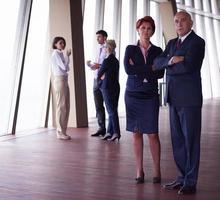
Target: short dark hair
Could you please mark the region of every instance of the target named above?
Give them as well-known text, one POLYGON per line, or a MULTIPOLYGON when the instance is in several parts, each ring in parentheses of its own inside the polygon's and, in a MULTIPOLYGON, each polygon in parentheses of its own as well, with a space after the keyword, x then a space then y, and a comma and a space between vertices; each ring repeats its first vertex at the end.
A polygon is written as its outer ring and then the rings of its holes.
POLYGON ((154 34, 155 30, 155 24, 153 18, 150 16, 146 16, 140 19, 136 22, 136 29, 140 29, 139 28, 143 22, 147 22, 150 23, 154 34))
POLYGON ((100 30, 95 33, 97 34, 101 34, 102 36, 107 38, 108 36, 107 32, 103 30, 100 30))
POLYGON ((58 36, 54 38, 52 43, 52 47, 53 49, 57 49, 57 47, 55 46, 58 41, 62 40, 64 43, 64 48, 66 46, 66 42, 64 38, 60 36, 58 36))

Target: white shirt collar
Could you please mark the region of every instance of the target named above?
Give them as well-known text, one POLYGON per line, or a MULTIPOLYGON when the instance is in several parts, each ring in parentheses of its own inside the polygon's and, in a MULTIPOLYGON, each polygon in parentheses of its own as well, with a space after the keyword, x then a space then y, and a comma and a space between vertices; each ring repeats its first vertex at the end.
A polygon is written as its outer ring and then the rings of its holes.
POLYGON ((181 43, 185 40, 188 35, 193 31, 191 29, 188 33, 181 37, 178 38, 181 39, 181 43))
POLYGON ((104 44, 99 44, 99 48, 102 48, 106 46, 106 43, 102 43, 104 44))

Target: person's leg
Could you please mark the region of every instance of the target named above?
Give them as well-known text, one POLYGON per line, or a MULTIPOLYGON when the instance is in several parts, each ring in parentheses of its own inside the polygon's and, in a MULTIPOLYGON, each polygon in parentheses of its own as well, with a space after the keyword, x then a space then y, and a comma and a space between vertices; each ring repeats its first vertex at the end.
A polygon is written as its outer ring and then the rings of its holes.
POLYGON ((156 177, 158 177, 158 181, 159 183, 159 179, 161 176, 160 163, 161 151, 161 147, 160 143, 159 136, 156 132, 155 134, 148 134, 149 144, 154 166, 154 171, 155 183, 156 181, 156 177))
POLYGON ((180 176, 179 176, 173 181, 162 186, 166 189, 171 190, 173 190, 180 189, 183 185, 185 173, 186 155, 186 151, 184 141, 184 136, 182 131, 177 107, 170 105, 169 104, 170 123, 171 138, 173 151, 174 160, 180 173, 180 176))
POLYGON ((201 107, 199 106, 195 106, 191 107, 185 107, 181 108, 180 113, 180 119, 185 140, 184 144, 185 144, 186 153, 185 174, 184 181, 184 185, 189 186, 194 186, 196 187, 198 176, 199 167, 200 153, 200 147, 201 127, 201 107))
POLYGON ((108 89, 101 89, 103 96, 107 112, 108 112, 109 118, 109 124, 112 125, 108 127, 107 132, 112 134, 116 134, 120 135, 119 121, 117 108, 118 102, 118 93, 119 92, 115 91, 114 92, 108 89))
POLYGON ((57 133, 57 137, 61 139, 70 139, 70 136, 66 135, 66 131, 68 122, 69 114, 69 93, 68 82, 67 78, 63 77, 56 77, 58 78, 54 78, 53 86, 54 88, 56 99, 56 119, 57 133))
POLYGON ((111 98, 110 93, 108 89, 101 89, 101 90, 103 97, 106 109, 108 113, 108 124, 107 131, 105 135, 102 139, 105 140, 110 139, 114 133, 113 120, 113 116, 112 103, 113 103, 111 98))
POLYGON ((105 122, 105 111, 103 97, 102 93, 97 83, 97 80, 94 79, 94 85, 93 89, 94 99, 96 111, 96 116, 98 120, 99 130, 103 132, 102 135, 104 135, 106 131, 105 122))
POLYGON ((136 163, 137 175, 137 179, 138 177, 142 177, 144 176, 143 163, 143 134, 139 133, 134 133, 133 136, 133 141, 134 151, 136 163))
POLYGON ((186 164, 187 152, 185 146, 185 140, 180 121, 179 110, 179 108, 169 105, 170 115, 170 120, 171 138, 172 142, 173 152, 174 159, 178 169, 181 174, 182 175, 178 177, 176 181, 179 183, 183 184, 183 182, 185 175, 185 168, 186 164))

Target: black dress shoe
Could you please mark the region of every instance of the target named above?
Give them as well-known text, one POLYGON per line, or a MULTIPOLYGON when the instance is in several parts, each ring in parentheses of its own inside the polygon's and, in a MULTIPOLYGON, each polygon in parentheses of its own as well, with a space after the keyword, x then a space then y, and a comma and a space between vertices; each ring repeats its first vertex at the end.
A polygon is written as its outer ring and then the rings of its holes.
POLYGON ((105 131, 100 129, 95 133, 90 135, 93 137, 104 136, 105 135, 105 131))
POLYGON ((164 186, 163 184, 163 188, 169 190, 176 190, 180 189, 183 185, 180 183, 176 181, 173 181, 173 182, 165 184, 164 186))
POLYGON ((196 187, 194 186, 183 186, 179 189, 178 193, 179 195, 194 194, 195 194, 196 190, 196 187))

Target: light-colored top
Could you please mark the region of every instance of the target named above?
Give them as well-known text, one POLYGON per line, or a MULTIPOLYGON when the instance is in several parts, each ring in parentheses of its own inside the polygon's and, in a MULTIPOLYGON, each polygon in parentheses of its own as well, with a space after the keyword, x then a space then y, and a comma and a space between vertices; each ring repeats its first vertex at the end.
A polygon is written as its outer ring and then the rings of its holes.
MULTIPOLYGON (((140 48, 145 61, 145 65, 146 63, 147 57, 149 48, 151 47, 151 44, 150 44, 147 49, 146 51, 145 48, 141 46, 139 46, 140 48)), ((148 82, 146 78, 144 78, 143 82, 148 82)))
MULTIPOLYGON (((98 46, 96 53, 96 55, 95 62, 101 65, 102 63, 106 57, 106 50, 105 52, 106 43, 103 44, 98 46)), ((94 78, 97 79, 98 71, 100 69, 96 69, 95 71, 94 69, 94 78)))
POLYGON ((145 51, 145 48, 141 46, 139 46, 143 55, 145 62, 146 65, 147 54, 148 56, 148 51, 151 46, 151 43, 145 51))
POLYGON ((63 52, 57 49, 55 49, 52 54, 52 59, 51 57, 52 65, 52 74, 55 76, 68 76, 69 66, 69 57, 67 56, 64 57, 64 56, 63 52))
POLYGON ((185 40, 188 35, 192 32, 192 30, 190 31, 186 34, 183 36, 178 38, 181 40, 181 43, 185 40))

